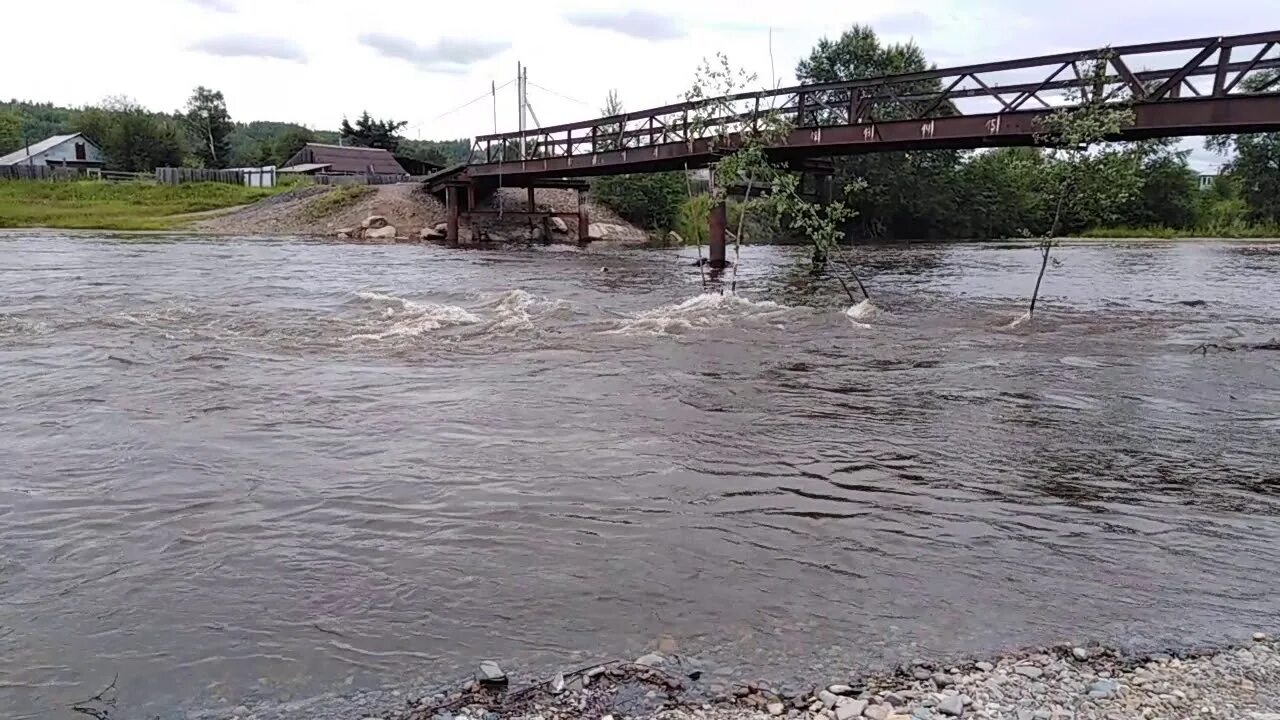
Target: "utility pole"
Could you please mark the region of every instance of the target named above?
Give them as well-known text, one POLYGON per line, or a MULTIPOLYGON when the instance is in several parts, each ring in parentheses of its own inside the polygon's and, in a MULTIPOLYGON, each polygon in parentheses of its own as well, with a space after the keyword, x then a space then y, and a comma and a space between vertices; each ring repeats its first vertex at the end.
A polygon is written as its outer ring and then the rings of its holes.
POLYGON ((522 63, 518 62, 517 67, 517 88, 518 110, 518 128, 520 135, 520 147, 521 159, 525 159, 526 149, 526 141, 524 135, 526 128, 526 92, 527 70, 522 63))

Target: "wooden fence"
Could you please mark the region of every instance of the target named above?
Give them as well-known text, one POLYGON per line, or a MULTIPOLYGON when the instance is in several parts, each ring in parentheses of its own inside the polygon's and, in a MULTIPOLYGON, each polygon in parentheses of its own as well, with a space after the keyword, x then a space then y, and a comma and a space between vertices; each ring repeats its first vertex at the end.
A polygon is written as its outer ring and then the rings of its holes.
POLYGON ((411 176, 395 174, 366 174, 352 175, 330 174, 316 174, 312 176, 316 185, 346 185, 350 184, 365 185, 377 185, 394 184, 409 181, 411 176))
POLYGON ((82 179, 86 176, 85 168, 57 167, 45 165, 12 165, 10 166, 0 166, 0 180, 34 180, 57 181, 72 181, 82 179))
POLYGON ((223 170, 196 168, 174 168, 164 167, 155 169, 155 181, 161 184, 172 185, 199 182, 208 182, 241 185, 245 184, 243 170, 223 170))

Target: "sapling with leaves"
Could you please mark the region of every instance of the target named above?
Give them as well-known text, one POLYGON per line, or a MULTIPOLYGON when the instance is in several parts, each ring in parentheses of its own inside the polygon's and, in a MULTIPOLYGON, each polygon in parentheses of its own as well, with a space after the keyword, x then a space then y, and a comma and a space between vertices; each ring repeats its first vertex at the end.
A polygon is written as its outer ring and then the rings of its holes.
POLYGON ((1098 162, 1094 150, 1099 144, 1114 138, 1133 122, 1133 112, 1129 106, 1125 85, 1107 93, 1106 86, 1115 81, 1110 75, 1111 51, 1107 50, 1085 64, 1079 86, 1066 92, 1066 99, 1072 106, 1059 109, 1040 119, 1037 141, 1046 146, 1061 176, 1053 203, 1055 208, 1050 229, 1037 245, 1041 255, 1041 264, 1026 316, 1028 320, 1034 315, 1041 286, 1066 213, 1108 203, 1123 202, 1135 184, 1131 178, 1111 178, 1110 182, 1085 182, 1088 175, 1102 170, 1123 172, 1126 164, 1098 162))
MULTIPOLYGON (((844 201, 835 201, 824 206, 801 197, 799 176, 769 158, 768 149, 784 144, 793 126, 777 107, 764 105, 765 93, 747 91, 758 80, 755 75, 734 67, 725 55, 717 54, 715 61, 704 60, 686 97, 692 105, 687 126, 689 142, 705 138, 718 158, 711 166, 713 202, 725 202, 731 188, 746 187, 735 240, 735 276, 730 288, 736 290, 736 273, 747 215, 753 209, 768 210, 790 229, 801 233, 813 243, 815 265, 824 268, 828 254, 838 254, 866 299, 870 299, 864 285, 840 250, 845 224, 856 214, 844 201)), ((851 302, 858 301, 843 279, 837 276, 851 302)), ((847 197, 858 189, 851 183, 844 188, 847 197)))

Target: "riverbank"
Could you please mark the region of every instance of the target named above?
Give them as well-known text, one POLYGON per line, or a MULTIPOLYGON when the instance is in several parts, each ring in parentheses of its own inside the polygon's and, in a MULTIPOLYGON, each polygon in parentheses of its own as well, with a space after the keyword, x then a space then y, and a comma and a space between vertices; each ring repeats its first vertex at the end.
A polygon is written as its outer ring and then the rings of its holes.
POLYGON ((1239 239, 1239 240, 1280 238, 1280 226, 1262 225, 1245 225, 1226 228, 1204 229, 1178 229, 1163 227, 1148 227, 1132 228, 1128 227, 1100 228, 1085 231, 1076 237, 1083 239, 1100 239, 1105 240, 1128 239, 1197 240, 1218 240, 1239 239))
POLYGON ((200 214, 230 210, 257 202, 288 191, 287 187, 255 188, 219 183, 195 183, 173 186, 144 183, 7 181, 0 183, 0 228, 93 229, 127 231, 152 231, 176 229, 198 219, 200 214))
MULTIPOLYGON (((532 679, 508 677, 498 663, 482 662, 473 678, 415 692, 393 690, 275 705, 235 708, 229 720, 342 720, 348 718, 382 720, 566 720, 609 718, 643 720, 756 720, 785 717, 794 720, 942 720, 967 717, 988 720, 1161 720, 1193 717, 1238 720, 1280 720, 1280 652, 1275 641, 1260 632, 1249 642, 1205 652, 1158 654, 1134 658, 1111 648, 1063 645, 954 664, 917 659, 884 672, 848 677, 817 678, 806 686, 776 685, 764 680, 727 680, 695 659, 681 655, 669 638, 663 642, 665 652, 652 652, 632 660, 591 665, 532 679)), ((228 720, 225 713, 200 716, 207 720, 228 720)))

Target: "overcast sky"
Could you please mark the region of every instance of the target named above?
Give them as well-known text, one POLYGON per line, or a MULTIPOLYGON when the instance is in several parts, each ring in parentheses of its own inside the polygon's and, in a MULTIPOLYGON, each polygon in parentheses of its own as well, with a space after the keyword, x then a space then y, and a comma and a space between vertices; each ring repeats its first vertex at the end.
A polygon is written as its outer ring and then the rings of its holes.
MULTIPOLYGON (((770 74, 770 28, 775 71, 787 83, 797 62, 821 36, 835 36, 853 22, 870 23, 890 40, 914 39, 941 66, 1119 44, 1258 31, 1280 25, 1277 0, 1079 0, 1068 3, 1037 3, 1026 0, 900 0, 876 3, 841 0, 627 0, 611 3, 568 0, 449 2, 438 0, 64 0, 58 3, 5 2, 0 27, 8 28, 0 95, 77 106, 125 94, 154 109, 177 110, 198 83, 224 91, 233 118, 293 121, 318 129, 334 129, 342 117, 368 109, 373 115, 410 121, 407 136, 426 138, 467 137, 494 130, 494 105, 490 98, 453 110, 515 77, 517 60, 530 66, 530 100, 542 125, 584 119, 595 114, 608 90, 615 87, 629 109, 675 101, 687 87, 700 58, 721 51, 766 79, 770 74)), ((498 93, 499 129, 514 129, 517 109, 513 86, 498 93)), ((1213 156, 1199 154, 1197 166, 1213 162, 1213 156)))

